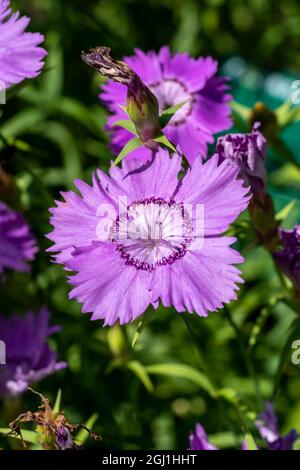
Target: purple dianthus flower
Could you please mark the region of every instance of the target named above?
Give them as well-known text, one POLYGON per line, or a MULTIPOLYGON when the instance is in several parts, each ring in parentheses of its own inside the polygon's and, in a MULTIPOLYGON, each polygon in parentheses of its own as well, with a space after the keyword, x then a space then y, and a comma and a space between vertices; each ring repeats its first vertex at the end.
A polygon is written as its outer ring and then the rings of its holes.
POLYGON ((66 362, 57 362, 56 352, 52 351, 47 343, 47 338, 61 329, 56 326, 49 326, 49 319, 50 315, 46 308, 42 308, 38 314, 29 311, 25 316, 14 315, 9 317, 0 315, 0 338, 6 348, 6 364, 0 365, 0 396, 13 396, 24 392, 30 384, 37 382, 59 370, 66 367, 66 362))
POLYGON ((267 141, 261 132, 259 131, 260 123, 255 123, 251 133, 245 134, 235 133, 237 134, 228 134, 218 139, 216 149, 220 159, 220 161, 228 160, 231 164, 239 169, 239 176, 244 179, 246 185, 251 187, 253 194, 260 194, 266 191, 266 179, 265 158, 267 145, 267 141))
MULTIPOLYGON (((262 438, 266 443, 268 450, 293 450, 293 443, 298 439, 298 434, 296 430, 291 430, 287 435, 283 436, 280 435, 278 427, 278 421, 272 403, 266 401, 264 411, 259 414, 256 422, 256 426, 259 431, 262 438)), ((196 423, 195 430, 189 437, 190 445, 190 450, 220 450, 211 444, 204 428, 200 423, 196 423)), ((250 450, 245 439, 242 443, 242 450, 250 450)))
POLYGON ((201 424, 196 422, 195 431, 189 435, 190 448, 192 450, 219 450, 209 442, 208 437, 205 430, 201 424))
POLYGON ((19 271, 25 272, 29 270, 27 262, 33 260, 34 256, 37 251, 36 242, 32 234, 29 226, 21 214, 18 213, 9 208, 5 203, 0 202, 0 275, 6 267, 19 271))
POLYGON ((46 56, 47 52, 42 48, 38 46, 44 41, 44 37, 39 33, 24 32, 31 20, 25 16, 21 17, 18 12, 12 14, 9 0, 0 0, 0 91, 4 90, 12 85, 16 84, 27 78, 32 78, 37 76, 43 66, 42 59, 46 56))
POLYGON ((160 150, 151 161, 139 168, 136 161, 124 161, 122 169, 115 167, 110 169, 110 177, 98 169, 91 187, 79 179, 74 182, 82 196, 71 192, 63 193, 64 202, 57 202, 57 207, 51 210, 51 223, 55 230, 47 237, 55 243, 49 250, 56 253, 56 261, 64 264, 67 269, 78 273, 69 278, 70 283, 75 286, 69 297, 83 303, 83 313, 92 312, 92 320, 105 319, 104 325, 111 325, 118 321, 122 324, 135 320, 151 305, 157 309, 160 300, 165 307, 174 306, 178 312, 194 312, 206 317, 208 311, 214 311, 236 298, 237 283, 242 282, 239 270, 232 265, 244 262, 242 256, 229 246, 237 239, 222 235, 229 226, 247 206, 249 200, 248 191, 237 177, 237 170, 225 162, 218 166, 218 158, 214 157, 203 164, 198 159, 181 181, 178 177, 183 159, 175 153, 171 158, 166 150, 160 150))
POLYGON ((271 402, 266 402, 264 411, 258 416, 258 421, 255 423, 262 437, 266 442, 268 446, 269 450, 292 450, 294 441, 299 437, 295 429, 291 430, 287 435, 283 436, 279 435, 278 422, 277 417, 275 413, 274 408, 271 402))
MULTIPOLYGON (((225 77, 217 77, 217 62, 210 57, 202 57, 195 59, 184 53, 171 54, 169 47, 165 46, 158 53, 152 52, 147 53, 135 48, 135 55, 123 59, 135 72, 156 97, 159 104, 160 112, 181 102, 188 101, 185 105, 177 111, 163 131, 170 141, 184 153, 190 164, 194 162, 195 158, 207 156, 207 144, 213 142, 213 134, 228 129, 231 125, 229 101, 231 97, 227 92, 228 88, 225 77)), ((126 105, 127 88, 119 83, 115 83, 110 80, 102 87, 101 100, 106 103, 112 114, 108 120, 108 129, 113 132, 112 143, 112 148, 116 155, 133 136, 125 128, 113 127, 113 123, 122 119, 128 119, 127 115, 118 105, 126 105)), ((130 156, 137 156, 145 160, 151 158, 151 151, 145 147, 142 151, 140 149, 131 153, 130 156)))

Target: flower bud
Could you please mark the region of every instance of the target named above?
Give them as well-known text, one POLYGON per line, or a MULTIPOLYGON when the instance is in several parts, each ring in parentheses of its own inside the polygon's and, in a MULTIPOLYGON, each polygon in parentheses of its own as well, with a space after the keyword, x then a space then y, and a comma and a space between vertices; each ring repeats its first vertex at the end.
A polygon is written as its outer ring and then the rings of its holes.
POLYGON ((108 330, 108 332, 107 339, 110 350, 114 357, 120 359, 125 357, 128 353, 128 345, 126 336, 123 329, 122 328, 118 323, 108 330))
POLYGON ((247 134, 229 134, 219 138, 217 144, 217 154, 218 152, 220 162, 227 160, 233 165, 239 168, 239 176, 244 179, 246 185, 251 187, 252 192, 257 195, 264 194, 266 190, 266 176, 265 163, 266 147, 267 143, 266 140, 259 130, 260 124, 256 122, 253 126, 252 132, 247 134))
POLYGON ((111 57, 111 49, 107 47, 97 47, 86 53, 82 53, 81 57, 83 61, 106 77, 118 83, 125 85, 128 89, 126 105, 126 109, 129 116, 135 125, 138 135, 142 142, 146 143, 159 135, 161 128, 159 118, 159 105, 156 97, 133 70, 124 62, 116 60, 111 57))

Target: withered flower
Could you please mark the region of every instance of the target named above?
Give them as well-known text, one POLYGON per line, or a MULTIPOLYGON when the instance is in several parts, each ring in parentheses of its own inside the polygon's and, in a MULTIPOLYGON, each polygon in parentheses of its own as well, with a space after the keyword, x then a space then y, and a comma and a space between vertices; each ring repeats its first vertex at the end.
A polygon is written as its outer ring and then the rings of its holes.
POLYGON ((79 430, 84 429, 88 432, 90 437, 96 440, 101 440, 101 437, 87 428, 82 424, 71 424, 66 417, 63 411, 55 412, 52 407, 49 400, 40 393, 37 392, 30 388, 27 388, 30 390, 41 398, 42 403, 36 412, 28 411, 19 415, 14 421, 9 424, 10 431, 7 435, 19 435, 25 448, 26 444, 22 437, 22 432, 20 427, 20 423, 32 423, 36 426, 36 430, 39 436, 39 441, 43 448, 47 450, 55 450, 79 449, 82 447, 75 443, 73 434, 79 430))

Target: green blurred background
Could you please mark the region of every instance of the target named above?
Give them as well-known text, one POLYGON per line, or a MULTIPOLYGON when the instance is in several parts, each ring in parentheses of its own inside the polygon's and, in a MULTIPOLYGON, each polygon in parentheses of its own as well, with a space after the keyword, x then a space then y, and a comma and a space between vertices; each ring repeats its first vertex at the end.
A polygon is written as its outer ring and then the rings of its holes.
MULTIPOLYGON (((183 449, 188 447, 188 435, 198 420, 204 425, 217 446, 239 448, 244 432, 249 428, 256 436, 252 419, 261 404, 256 402, 255 389, 239 348, 239 339, 223 311, 215 312, 205 320, 194 315, 189 319, 169 309, 162 308, 150 315, 150 321, 133 350, 131 344, 137 325, 105 329, 80 313, 80 305, 67 300, 68 288, 62 267, 51 264, 45 249, 50 245, 43 235, 50 231, 48 209, 59 196, 60 190, 73 188, 73 178, 82 178, 90 183, 92 171, 97 167, 108 169, 111 155, 107 147, 108 139, 104 129, 107 114, 97 98, 101 77, 93 73, 80 59, 81 51, 97 45, 110 45, 116 57, 132 54, 134 47, 150 50, 169 43, 173 50, 186 51, 194 55, 211 55, 219 60, 222 72, 231 75, 233 96, 243 105, 252 106, 258 99, 275 108, 289 98, 290 82, 300 76, 300 3, 295 0, 233 0, 186 0, 84 0, 21 0, 12 2, 13 6, 32 18, 30 29, 44 33, 49 54, 44 71, 39 78, 10 90, 8 104, 0 110, 0 132, 12 145, 0 148, 2 161, 7 174, 0 187, 1 195, 12 207, 23 210, 39 240, 40 250, 30 275, 10 273, 1 289, 0 311, 8 314, 47 304, 53 313, 53 322, 63 325, 63 331, 53 339, 53 347, 58 350, 59 359, 69 361, 69 369, 39 383, 37 389, 54 400, 58 389, 62 387, 62 406, 72 422, 83 422, 95 412, 99 415, 94 429, 102 435, 103 442, 89 445, 126 449, 183 449), (199 347, 197 352, 191 340, 189 330, 199 347)), ((247 260, 243 268, 246 283, 240 290, 239 300, 230 306, 231 313, 242 334, 252 361, 263 399, 270 399, 278 382, 276 403, 283 430, 295 425, 300 433, 300 384, 299 367, 291 365, 289 349, 282 355, 289 328, 296 314, 280 301, 280 287, 269 255, 251 243, 251 234, 242 232, 240 247, 247 260)), ((296 167, 271 151, 268 162, 270 189, 278 210, 299 197, 300 177, 296 167)), ((19 400, 2 403, 1 425, 6 425, 21 410, 35 407, 36 398, 27 394, 19 400)), ((300 163, 299 122, 287 126, 282 136, 287 147, 300 163)), ((299 199, 285 222, 288 227, 299 219, 299 199)), ((15 442, 1 439, 1 447, 15 446, 15 442)))

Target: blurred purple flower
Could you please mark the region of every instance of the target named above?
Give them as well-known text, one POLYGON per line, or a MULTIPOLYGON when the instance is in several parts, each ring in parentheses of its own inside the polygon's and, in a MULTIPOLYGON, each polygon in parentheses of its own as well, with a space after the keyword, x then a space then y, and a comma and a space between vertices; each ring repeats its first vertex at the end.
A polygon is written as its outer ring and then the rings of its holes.
MULTIPOLYGON (((261 412, 256 422, 256 426, 260 433, 262 438, 266 442, 268 450, 293 450, 293 443, 297 440, 298 436, 296 430, 291 430, 286 436, 280 436, 278 426, 277 418, 272 403, 268 402, 265 402, 265 407, 262 413, 261 412)), ((197 423, 195 428, 195 432, 189 436, 191 450, 220 450, 211 444, 205 431, 201 424, 197 423)), ((242 443, 242 450, 250 450, 245 439, 242 443)))
POLYGON ((291 430, 288 434, 284 436, 280 436, 278 426, 277 416, 276 415, 272 403, 268 402, 265 402, 265 408, 263 412, 259 415, 257 420, 256 425, 262 437, 266 442, 268 446, 269 450, 292 450, 293 444, 298 437, 296 430, 291 430))
POLYGON ((44 307, 37 315, 30 311, 24 316, 13 315, 9 317, 0 315, 0 339, 6 344, 6 364, 0 367, 0 396, 13 396, 24 392, 30 384, 37 382, 59 370, 67 366, 66 362, 57 362, 56 353, 52 351, 47 343, 47 338, 61 329, 56 326, 48 326, 50 314, 44 307))
POLYGON ((37 46, 44 41, 44 37, 38 33, 30 33, 25 31, 30 21, 28 17, 20 17, 18 12, 12 14, 9 0, 0 0, 0 91, 14 84, 20 83, 23 79, 36 77, 40 72, 43 65, 42 59, 46 56, 47 52, 42 48, 37 46))
POLYGON ((259 131, 260 123, 255 123, 253 126, 252 132, 247 134, 228 134, 218 139, 216 149, 220 159, 220 162, 227 160, 234 166, 238 167, 240 170, 239 176, 244 179, 246 187, 250 185, 253 193, 258 194, 265 192, 266 186, 266 180, 265 159, 267 142, 262 133, 259 131))
POLYGON ((68 280, 75 286, 69 297, 83 303, 83 313, 93 312, 92 320, 105 319, 105 325, 111 325, 118 321, 122 324, 135 320, 151 305, 157 309, 160 300, 165 307, 174 306, 178 312, 196 312, 201 316, 207 316, 207 311, 214 311, 236 298, 237 283, 242 282, 239 270, 232 265, 244 262, 242 256, 230 247, 235 238, 222 235, 248 204, 249 197, 240 180, 236 179, 237 170, 225 162, 218 166, 218 158, 213 157, 203 164, 198 159, 180 182, 178 175, 182 167, 182 160, 176 153, 171 159, 167 151, 161 149, 152 161, 141 167, 137 167, 137 162, 124 160, 122 169, 115 167, 110 170, 110 177, 98 170, 94 178, 92 187, 80 180, 74 181, 82 196, 73 192, 63 193, 65 202, 57 202, 57 207, 51 210, 52 216, 50 221, 55 230, 47 237, 55 243, 49 251, 56 253, 56 261, 64 264, 68 270, 78 272, 68 280), (205 225, 200 233, 195 225, 200 220, 205 225), (106 225, 107 231, 99 237, 98 228, 106 225), (204 208, 205 215, 195 213, 199 205, 204 208), (128 223, 123 232, 124 222, 128 223))
POLYGON ((300 225, 296 225, 292 230, 280 229, 280 236, 283 247, 282 250, 274 254, 275 261, 279 267, 293 283, 296 289, 300 291, 300 225))
POLYGON ((6 267, 19 271, 28 271, 29 268, 27 261, 32 261, 37 250, 36 242, 32 234, 29 226, 21 214, 18 213, 9 208, 5 203, 0 202, 0 275, 6 267))
POLYGON ((207 435, 202 425, 198 423, 196 423, 195 429, 194 433, 191 433, 189 439, 190 445, 190 449, 193 450, 219 450, 209 442, 207 435))
MULTIPOLYGON (((226 79, 217 77, 217 62, 210 57, 192 58, 186 53, 171 54, 169 49, 166 45, 160 49, 159 53, 151 52, 145 53, 139 49, 135 49, 135 55, 123 59, 137 74, 158 99, 160 112, 181 102, 188 101, 172 118, 164 129, 164 133, 173 144, 177 145, 187 158, 190 164, 194 163, 195 158, 207 156, 207 144, 214 141, 213 134, 228 129, 232 124, 228 102, 231 98, 227 91, 226 79)), ((112 126, 115 121, 129 118, 126 114, 118 105, 126 105, 127 87, 121 84, 108 81, 102 88, 101 99, 108 107, 112 114, 109 118, 107 128, 113 132, 112 149, 117 155, 132 136, 128 131, 123 128, 112 126)), ((130 155, 139 155, 140 159, 151 159, 151 151, 145 148, 134 151, 130 155)))

